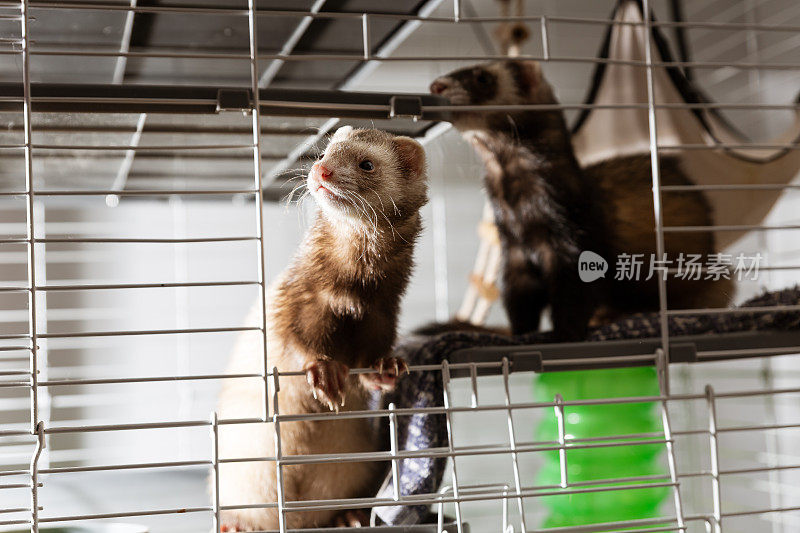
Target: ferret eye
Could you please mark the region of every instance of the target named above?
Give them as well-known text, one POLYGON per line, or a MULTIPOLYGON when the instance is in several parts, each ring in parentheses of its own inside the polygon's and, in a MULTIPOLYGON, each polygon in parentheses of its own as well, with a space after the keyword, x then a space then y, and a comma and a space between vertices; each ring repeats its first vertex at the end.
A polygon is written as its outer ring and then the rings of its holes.
POLYGON ((476 81, 481 84, 488 84, 489 80, 488 76, 487 75, 484 71, 479 71, 476 77, 476 81))
POLYGON ((359 168, 368 172, 374 170, 374 166, 372 162, 368 160, 363 161, 359 163, 359 168))

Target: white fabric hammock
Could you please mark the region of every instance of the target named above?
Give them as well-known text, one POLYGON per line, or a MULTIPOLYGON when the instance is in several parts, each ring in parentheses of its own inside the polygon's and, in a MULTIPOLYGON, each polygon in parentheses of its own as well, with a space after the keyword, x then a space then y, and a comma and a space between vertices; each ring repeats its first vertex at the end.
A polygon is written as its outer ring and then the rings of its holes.
MULTIPOLYGON (((663 154, 678 157, 685 171, 694 184, 703 187, 712 209, 712 219, 715 226, 756 226, 761 224, 783 192, 779 187, 757 190, 710 190, 719 186, 786 185, 800 172, 800 148, 758 149, 712 148, 721 145, 741 145, 749 142, 713 108, 689 108, 683 104, 709 104, 710 100, 688 80, 679 67, 656 67, 654 71, 655 104, 677 104, 678 108, 656 108, 657 140, 663 154)), ((620 109, 587 109, 580 114, 573 130, 573 144, 580 163, 585 166, 613 157, 650 152, 648 109, 627 107, 620 109)), ((486 209, 480 228, 481 244, 467 290, 456 318, 482 325, 499 293, 496 287, 500 266, 500 251, 490 209, 486 209)), ((645 66, 598 62, 586 103, 598 106, 648 104, 645 66)), ((645 25, 614 24, 609 27, 599 56, 616 61, 646 61, 645 39, 650 38, 654 63, 673 61, 667 42, 655 26, 649 36, 645 25)), ((615 21, 641 23, 645 22, 639 0, 620 0, 612 16, 615 21)), ((791 126, 783 135, 764 144, 769 145, 800 144, 800 107, 791 126)), ((744 231, 716 231, 715 236, 717 248, 721 251, 743 236, 744 231)))
MULTIPOLYGON (((720 144, 744 144, 749 142, 712 109, 690 109, 682 108, 656 109, 657 138, 663 154, 677 155, 693 184, 702 186, 786 185, 800 172, 800 149, 678 148, 685 145, 714 147, 720 144)), ((579 162, 584 165, 620 155, 650 151, 647 109, 620 109, 590 109, 580 116, 573 133, 573 142, 579 162)), ((645 67, 612 63, 598 65, 587 103, 596 105, 631 104, 648 104, 645 67)), ((705 190, 712 207, 714 226, 760 225, 782 192, 778 187, 768 190, 733 191, 705 190)), ((654 71, 655 104, 702 104, 711 102, 684 75, 678 67, 656 67, 654 71)), ((608 31, 601 55, 614 60, 645 62, 645 51, 646 27, 614 24, 608 31)), ((615 8, 614 21, 644 22, 639 1, 624 0, 615 8)), ((673 61, 665 40, 655 27, 650 37, 654 63, 673 61)), ((783 145, 800 142, 800 113, 797 113, 791 128, 778 138, 762 144, 769 145, 783 145)), ((715 233, 719 250, 726 248, 742 236, 742 232, 720 231, 715 233)))

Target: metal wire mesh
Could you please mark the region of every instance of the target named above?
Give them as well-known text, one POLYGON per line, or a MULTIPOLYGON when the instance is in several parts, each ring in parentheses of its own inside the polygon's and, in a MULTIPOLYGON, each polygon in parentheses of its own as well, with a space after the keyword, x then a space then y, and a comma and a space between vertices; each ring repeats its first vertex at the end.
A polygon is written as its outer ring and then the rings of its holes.
MULTIPOLYGON (((521 56, 555 65, 614 64, 615 60, 554 53, 552 34, 584 27, 603 29, 613 22, 605 18, 534 15, 510 18, 466 15, 462 2, 426 1, 411 12, 330 11, 318 0, 301 9, 266 9, 255 4, 145 5, 135 2, 21 2, 0 2, 0 19, 4 77, 15 82, 0 99, 12 119, 0 150, 10 154, 0 195, 8 204, 10 230, 0 243, 10 253, 24 254, 24 272, 0 288, 8 308, 26 313, 21 327, 4 326, 0 339, 2 401, 27 408, 26 420, 14 420, 0 430, 2 444, 27 459, 0 471, 0 493, 13 494, 0 508, 0 525, 38 531, 47 525, 169 516, 171 529, 199 515, 190 527, 220 529, 220 511, 241 508, 276 508, 280 517, 303 510, 430 504, 437 513, 439 531, 452 516, 451 531, 534 531, 541 516, 540 501, 547 496, 664 488, 673 496, 660 517, 563 529, 558 531, 754 531, 768 520, 774 531, 792 531, 800 507, 789 482, 798 468, 797 458, 787 446, 800 423, 791 416, 800 388, 778 384, 770 362, 732 367, 719 363, 707 372, 680 367, 670 380, 668 316, 738 312, 726 309, 670 310, 660 281, 660 346, 634 362, 654 364, 660 376, 660 395, 648 397, 538 402, 522 395, 532 374, 515 368, 509 359, 410 368, 442 375, 445 407, 299 415, 282 415, 276 392, 284 375, 271 368, 266 337, 265 287, 270 258, 264 190, 308 157, 344 117, 361 112, 388 119, 392 104, 352 100, 319 102, 285 96, 264 101, 262 90, 277 83, 298 83, 279 78, 284 66, 329 65, 348 74, 329 83, 340 89, 351 89, 387 64, 408 63, 418 67, 450 61, 471 62, 503 58, 492 51, 474 55, 404 54, 400 44, 420 26, 478 26, 510 20, 523 21, 539 29, 538 50, 521 56), (405 498, 395 486, 394 497, 288 502, 280 491, 276 502, 220 506, 219 465, 234 462, 271 462, 280 476, 285 466, 323 462, 389 461, 395 469, 400 459, 422 455, 450 459, 447 486, 435 493, 405 498), (220 458, 219 428, 237 424, 280 424, 345 416, 384 419, 395 436, 399 418, 421 413, 444 413, 448 432, 447 447, 416 451, 400 450, 394 438, 388 451, 343 455, 283 456, 279 438, 273 457, 220 458), (262 380, 265 400, 261 416, 249 419, 192 418, 169 410, 170 418, 121 420, 104 412, 96 419, 80 411, 76 419, 55 420, 52 409, 64 409, 73 394, 105 403, 122 388, 214 383, 224 380, 262 380), (213 491, 204 503, 165 505, 155 497, 109 492, 93 513, 50 512, 42 497, 72 475, 76 487, 125 472, 189 470, 211 471, 213 491), (104 75, 104 61, 113 73, 110 86, 122 84, 133 65, 147 82, 163 75, 169 86, 247 86, 248 101, 243 113, 189 115, 186 106, 220 106, 219 97, 167 96, 36 96, 36 84, 60 82, 67 70, 104 75), (247 48, 212 50, 166 43, 150 49, 131 43, 135 16, 168 16, 177 21, 219 17, 228 20, 247 48), (79 230, 46 221, 44 215, 60 209, 56 201, 102 197, 109 207, 135 199, 169 199, 171 210, 185 214, 184 227, 144 234, 136 224, 136 204, 121 220, 88 219, 79 230), (576 439, 565 434, 563 421, 572 406, 657 402, 663 427, 659 433, 576 439), (665 447, 664 475, 570 482, 569 451, 654 445, 665 447), (106 280, 50 281, 51 259, 59 254, 115 254, 126 246, 141 256, 168 254, 174 276, 157 269, 145 276, 115 272, 106 280), (148 354, 163 342, 186 359, 183 372, 147 373, 119 361, 72 378, 49 357, 49 350, 113 350, 119 338, 131 345, 124 354, 148 354), (79 18, 98 14, 118 13, 122 39, 95 48, 82 42, 37 42, 30 38, 32 21, 63 14, 79 18), (265 364, 259 373, 191 372, 190 356, 211 351, 241 332, 255 332, 262 337, 265 364), (247 325, 221 320, 197 325, 186 320, 191 290, 236 291, 234 298, 259 299, 260 321, 247 325), (56 321, 59 294, 79 295, 75 307, 90 308, 108 294, 125 292, 135 320, 90 316, 56 321), (361 49, 340 52, 303 50, 304 37, 318 21, 334 21, 354 30, 361 49), (169 327, 147 320, 146 307, 132 304, 149 291, 174 291, 176 319, 169 327), (103 114, 36 111, 44 105, 87 104, 159 106, 154 112, 103 114), (237 198, 241 219, 223 224, 206 210, 186 206, 188 200, 212 197, 237 198), (561 483, 557 486, 537 485, 532 474, 542 453, 559 453, 561 483), (219 259, 197 280, 186 275, 191 266, 238 247, 246 250, 249 268, 238 268, 219 259), (532 441, 523 432, 546 411, 554 411, 559 421, 558 441, 532 441), (93 450, 106 434, 112 447, 130 437, 135 445, 108 458, 70 455, 72 449, 93 450), (292 21, 276 50, 259 47, 265 21, 292 21), (149 438, 163 448, 140 461, 118 459, 149 438), (474 443, 468 429, 487 417, 497 422, 484 441, 474 443), (498 479, 487 479, 477 460, 498 466, 498 479), (193 454, 166 445, 172 439, 191 441, 193 454), (281 108, 293 118, 266 116, 265 105, 281 108), (707 379, 728 388, 698 387, 696 379, 707 379), (759 445, 756 450, 736 450, 736 444, 759 445), (752 402, 764 403, 750 412, 739 411, 752 402), (470 380, 451 377, 456 371, 470 374, 470 380), (224 63, 217 74, 203 69, 224 63), (316 119, 303 116, 316 108, 316 119)), ((796 72, 800 66, 786 54, 740 54, 739 60, 656 61, 648 38, 645 62, 620 62, 646 68, 648 101, 608 106, 568 103, 551 107, 570 112, 586 109, 643 109, 649 116, 657 254, 663 254, 665 234, 691 231, 768 232, 799 229, 797 222, 685 227, 666 227, 660 217, 661 193, 688 190, 795 190, 796 184, 661 186, 658 157, 664 150, 798 149, 798 143, 659 144, 656 111, 675 108, 756 112, 796 110, 798 105, 748 102, 677 104, 656 101, 653 74, 663 67, 689 67, 696 72, 796 72)), ((659 22, 646 18, 640 25, 648 34, 652 28, 762 33, 781 37, 765 49, 790 50, 800 26, 788 15, 778 22, 726 21, 659 22)), ((454 110, 513 111, 530 106, 452 106, 422 103, 419 117, 434 119, 454 110)), ((437 254, 447 247, 442 186, 434 199, 437 254)), ((437 270, 438 315, 447 313, 447 268, 437 270)), ((762 355, 735 349, 703 352, 707 358, 762 355)), ((427 131, 429 145, 448 130, 440 127, 427 131)), ((800 267, 790 263, 765 267, 790 271, 800 267)), ((770 353, 794 354, 796 346, 785 346, 770 353)), ((136 389, 158 398, 164 389, 136 389)), ((186 483, 205 486, 205 479, 190 478, 186 483)), ((69 365, 80 368, 85 361, 77 356, 69 365)), ((800 306, 780 306, 769 310, 798 310, 800 306)), ((777 363, 791 369, 791 356, 777 363)), ((581 366, 582 358, 559 364, 581 366)))

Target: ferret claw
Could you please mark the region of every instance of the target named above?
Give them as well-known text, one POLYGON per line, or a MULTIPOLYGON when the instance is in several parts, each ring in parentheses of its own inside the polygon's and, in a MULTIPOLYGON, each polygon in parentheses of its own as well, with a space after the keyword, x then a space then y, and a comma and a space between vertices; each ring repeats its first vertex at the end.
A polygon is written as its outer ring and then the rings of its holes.
POLYGON ((405 373, 408 373, 408 366, 402 358, 394 357, 386 357, 377 360, 373 366, 377 371, 377 373, 371 374, 362 374, 360 377, 363 384, 368 388, 386 391, 394 390, 397 379, 405 373))
POLYGON ((310 363, 305 367, 306 377, 313 397, 332 411, 338 412, 340 407, 344 407, 346 391, 347 379, 349 370, 347 366, 334 360, 326 359, 319 359, 310 363))
POLYGON ((407 364, 404 359, 396 357, 387 357, 379 360, 378 367, 379 374, 387 374, 386 366, 390 364, 394 371, 393 374, 390 371, 388 374, 396 376, 398 378, 404 374, 409 372, 407 364))

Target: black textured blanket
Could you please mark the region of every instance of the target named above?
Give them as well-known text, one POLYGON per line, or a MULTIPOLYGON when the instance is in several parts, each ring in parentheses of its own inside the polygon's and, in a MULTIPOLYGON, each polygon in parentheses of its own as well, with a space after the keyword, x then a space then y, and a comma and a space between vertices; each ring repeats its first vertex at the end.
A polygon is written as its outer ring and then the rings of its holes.
MULTIPOLYGON (((737 312, 705 315, 670 316, 668 324, 670 336, 713 334, 753 331, 782 331, 800 329, 800 287, 789 289, 765 293, 746 302, 737 308, 737 312), (778 306, 795 306, 791 309, 777 310, 769 309, 778 306)), ((409 365, 439 364, 455 351, 460 349, 485 346, 505 346, 546 343, 550 341, 549 332, 539 332, 513 337, 498 334, 489 330, 451 332, 433 336, 413 335, 403 340, 396 349, 396 355, 404 357, 409 365)), ((444 415, 416 415, 398 417, 398 441, 400 450, 419 450, 447 446, 447 437, 444 415)), ((443 405, 442 379, 439 371, 413 372, 399 381, 397 389, 388 400, 398 408, 434 407, 443 405)), ((405 496, 434 493, 439 487, 446 464, 446 459, 410 458, 399 461, 400 495, 405 496)), ((588 336, 587 341, 599 341, 657 337, 661 334, 658 313, 643 313, 634 315, 595 329, 588 336)), ((405 525, 423 522, 429 514, 428 506, 398 506, 375 507, 374 513, 388 525, 405 525)), ((391 472, 378 496, 391 498, 393 494, 391 472)))

